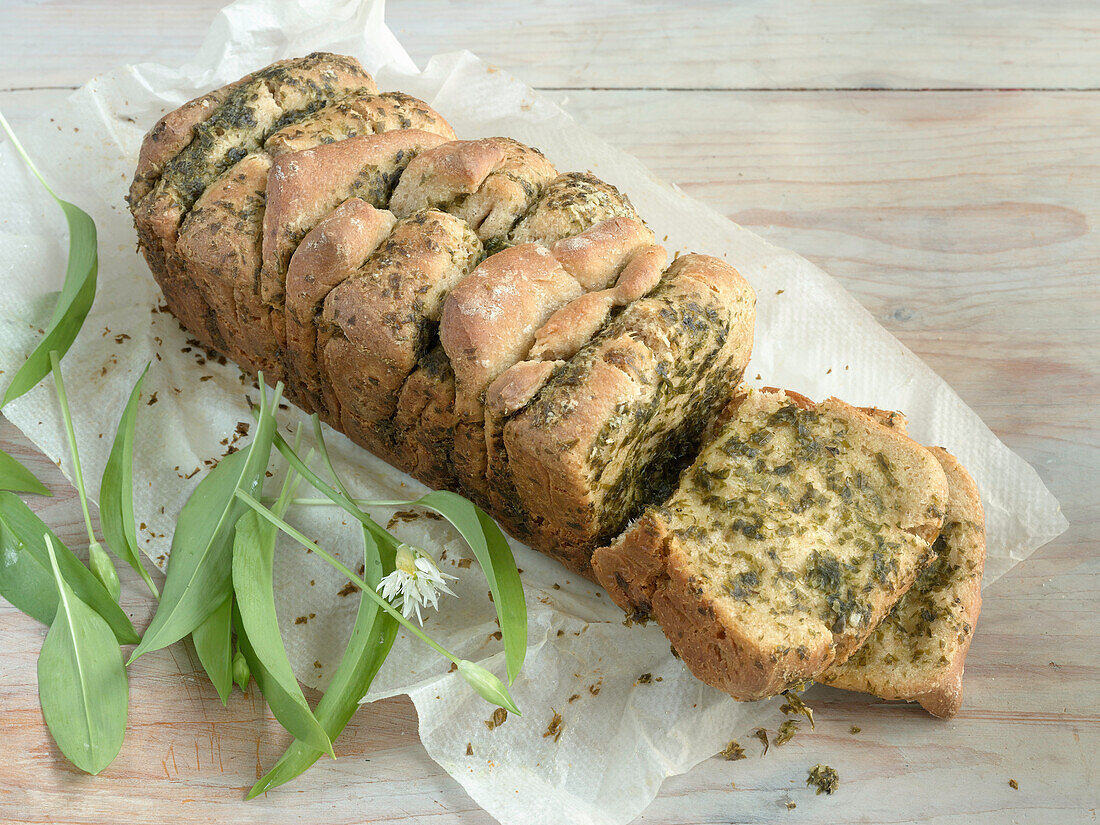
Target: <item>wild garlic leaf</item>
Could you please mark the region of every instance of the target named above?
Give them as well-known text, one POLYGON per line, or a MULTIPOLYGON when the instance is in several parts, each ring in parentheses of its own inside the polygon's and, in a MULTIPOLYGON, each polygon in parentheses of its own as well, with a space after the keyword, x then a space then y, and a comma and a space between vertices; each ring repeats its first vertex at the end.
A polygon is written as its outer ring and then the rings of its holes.
POLYGON ((22 464, 6 452, 0 449, 0 490, 6 491, 30 493, 38 495, 51 496, 50 491, 22 464))
POLYGON ((54 350, 62 357, 76 338, 93 303, 96 291, 98 262, 96 227, 91 217, 78 207, 58 197, 45 181, 15 136, 6 120, 0 114, 0 124, 23 160, 62 209, 69 228, 69 251, 65 279, 45 335, 19 369, 6 389, 0 408, 24 394, 40 382, 51 370, 49 353, 54 350))
POLYGON ((490 589, 500 625, 505 652, 509 683, 513 682, 522 668, 526 653, 527 641, 527 610, 522 586, 515 560, 507 541, 497 525, 485 512, 463 497, 448 491, 434 491, 408 504, 430 509, 442 516, 455 527, 472 550, 482 569, 490 589))
POLYGON ((100 615, 78 598, 63 576, 53 552, 51 540, 47 534, 43 539, 50 557, 51 569, 59 600, 57 611, 41 649, 38 661, 38 685, 41 707, 48 729, 61 751, 77 767, 90 774, 97 774, 109 765, 120 750, 124 738, 128 700, 128 682, 121 652, 114 634, 100 615))
POLYGON ((149 367, 147 363, 133 388, 120 420, 113 445, 101 479, 99 508, 101 529, 110 549, 140 574, 154 596, 159 598, 159 594, 151 576, 142 564, 135 525, 132 478, 135 426, 141 387, 149 367))
POLYGON ((232 596, 230 596, 192 632, 192 640, 201 664, 215 687, 224 707, 227 703, 233 683, 231 622, 232 610, 232 596))
MULTIPOLYGON (((383 611, 365 592, 361 591, 357 614, 348 643, 329 685, 314 710, 314 715, 332 741, 336 739, 351 719, 392 647, 398 628, 397 622, 383 611)), ((325 753, 296 738, 274 766, 253 786, 248 795, 250 799, 292 780, 313 765, 325 753)), ((380 547, 365 525, 362 529, 364 548, 364 580, 372 588, 376 588, 381 579, 394 570, 395 542, 388 542, 380 547)), ((332 468, 319 426, 315 425, 318 444, 335 482, 347 496, 347 491, 332 468)))
MULTIPOLYGON (((330 738, 313 714, 294 675, 280 634, 274 599, 274 558, 277 530, 252 511, 244 514, 237 523, 232 562, 233 585, 236 607, 241 617, 243 630, 255 657, 260 663, 269 679, 277 684, 286 701, 271 705, 278 721, 298 739, 335 757, 330 738)), ((263 687, 266 698, 269 689, 266 683, 263 687)))
POLYGON ((130 662, 147 652, 168 646, 192 632, 212 613, 222 605, 232 590, 232 548, 234 527, 246 508, 236 497, 238 489, 259 496, 270 455, 272 439, 276 432, 272 407, 277 406, 282 384, 278 386, 269 405, 261 376, 261 404, 254 438, 248 448, 225 457, 197 486, 178 517, 171 547, 167 577, 158 609, 140 644, 130 658, 130 662))
POLYGON ((0 594, 21 611, 47 625, 52 623, 58 606, 58 593, 53 578, 50 557, 43 537, 48 536, 52 542, 61 574, 80 600, 104 618, 120 644, 136 644, 140 639, 126 614, 100 582, 72 551, 57 538, 33 511, 14 493, 0 491, 0 594))

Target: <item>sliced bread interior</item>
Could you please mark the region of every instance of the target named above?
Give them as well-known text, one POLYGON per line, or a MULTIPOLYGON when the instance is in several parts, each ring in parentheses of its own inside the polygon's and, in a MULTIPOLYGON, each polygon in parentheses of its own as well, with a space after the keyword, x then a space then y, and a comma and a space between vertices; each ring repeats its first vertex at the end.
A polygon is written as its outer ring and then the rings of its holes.
POLYGON ((955 716, 961 704, 963 667, 981 605, 980 587, 985 557, 984 512, 975 482, 957 460, 943 448, 930 448, 947 476, 949 494, 945 524, 935 544, 936 560, 922 572, 915 583, 862 646, 844 662, 828 669, 819 680, 836 687, 870 693, 882 698, 915 701, 937 717, 955 716))
POLYGON ((679 655, 698 677, 742 700, 771 696, 819 674, 857 649, 934 558, 932 544, 942 528, 948 497, 947 480, 935 456, 912 440, 837 398, 817 404, 790 392, 753 390, 738 398, 666 503, 649 507, 626 533, 593 556, 595 575, 621 607, 657 618, 679 655))

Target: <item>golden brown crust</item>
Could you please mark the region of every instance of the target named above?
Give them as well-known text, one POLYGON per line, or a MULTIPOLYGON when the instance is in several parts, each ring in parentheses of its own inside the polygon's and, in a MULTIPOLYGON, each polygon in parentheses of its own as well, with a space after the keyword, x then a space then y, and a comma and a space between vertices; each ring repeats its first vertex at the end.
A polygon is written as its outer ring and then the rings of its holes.
POLYGON ((377 209, 359 198, 350 198, 309 232, 294 252, 288 265, 286 287, 286 345, 284 356, 289 391, 308 412, 327 412, 324 406, 317 346, 317 330, 324 301, 331 290, 356 273, 369 257, 393 230, 395 219, 389 211, 377 209))
POLYGON ((415 159, 393 193, 390 207, 399 218, 427 208, 440 209, 454 214, 467 222, 484 243, 503 238, 518 219, 528 211, 542 189, 556 175, 556 170, 539 151, 508 138, 495 137, 474 141, 454 141, 422 153, 415 159))
POLYGON ((399 92, 376 93, 371 91, 360 91, 336 100, 313 114, 285 127, 267 138, 263 147, 273 157, 351 138, 399 130, 413 129, 438 134, 443 140, 454 140, 455 136, 452 128, 442 117, 424 102, 399 92))
POLYGON ((325 407, 345 432, 365 441, 390 442, 389 452, 396 451, 392 423, 402 385, 430 347, 433 324, 437 323, 447 294, 468 275, 483 248, 466 223, 444 212, 429 210, 398 221, 393 231, 355 274, 335 287, 325 299, 318 340, 325 407))

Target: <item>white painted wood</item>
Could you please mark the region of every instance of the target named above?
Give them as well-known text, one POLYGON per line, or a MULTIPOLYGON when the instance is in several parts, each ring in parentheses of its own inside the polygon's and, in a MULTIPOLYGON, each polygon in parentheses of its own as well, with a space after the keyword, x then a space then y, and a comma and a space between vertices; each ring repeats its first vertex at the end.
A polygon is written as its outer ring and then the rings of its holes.
MULTIPOLYGON (((552 2, 461 0, 390 0, 386 18, 414 58, 422 63, 433 54, 466 48, 518 75, 535 87, 777 88, 1098 87, 1100 49, 1095 48, 1100 16, 1093 0, 1006 0, 996 3, 958 3, 905 0, 886 2, 799 0, 709 0, 690 2, 679 0, 556 0, 552 2)), ((196 50, 222 0, 80 0, 16 0, 0 5, 0 88, 79 84, 93 74, 123 62, 153 60, 175 66, 196 50)))
MULTIPOLYGON (((842 280, 874 315, 944 376, 1008 444, 1032 462, 1062 502, 1072 528, 989 589, 968 663, 964 709, 953 723, 934 722, 917 711, 819 687, 811 694, 820 724, 782 748, 735 764, 713 759, 666 784, 639 822, 655 825, 743 822, 1095 823, 1100 745, 1100 659, 1096 629, 1100 613, 1100 511, 1095 490, 1100 468, 1100 281, 1100 92, 954 92, 774 91, 770 87, 845 86, 1096 87, 1098 10, 1085 2, 984 6, 908 3, 705 4, 674 14, 662 3, 471 4, 392 0, 389 17, 415 58, 465 46, 540 86, 579 88, 558 93, 582 123, 641 158, 653 170, 756 232, 812 258, 842 280), (954 781, 936 784, 925 799, 891 799, 891 775, 948 766, 954 781), (806 768, 826 760, 841 772, 841 792, 830 800, 800 792, 806 768), (872 811, 844 804, 848 784, 876 791, 884 803, 872 811), (899 723, 927 732, 923 747, 896 748, 890 736, 899 723), (667 87, 723 87, 721 91, 669 91, 667 87), (592 87, 661 86, 647 92, 592 87)), ((45 630, 4 603, 0 608, 0 722, 6 745, 0 764, 0 822, 492 822, 427 756, 417 741, 415 711, 403 698, 362 710, 337 745, 342 760, 316 766, 305 780, 250 804, 240 800, 261 766, 270 765, 285 741, 264 709, 238 694, 224 710, 184 647, 143 657, 132 671, 132 707, 126 744, 117 762, 99 778, 77 775, 49 741, 36 701, 35 660, 45 630)), ((0 91, 0 107, 17 123, 64 97, 65 87, 121 62, 154 59, 179 63, 197 47, 217 4, 88 0, 8 4, 0 8, 0 90, 29 85, 30 91, 0 91)), ((0 419, 0 447, 17 453, 51 485, 57 497, 31 503, 62 537, 78 545, 82 531, 74 494, 56 470, 0 419)), ((123 572, 125 603, 141 628, 151 612, 136 576, 123 572)))

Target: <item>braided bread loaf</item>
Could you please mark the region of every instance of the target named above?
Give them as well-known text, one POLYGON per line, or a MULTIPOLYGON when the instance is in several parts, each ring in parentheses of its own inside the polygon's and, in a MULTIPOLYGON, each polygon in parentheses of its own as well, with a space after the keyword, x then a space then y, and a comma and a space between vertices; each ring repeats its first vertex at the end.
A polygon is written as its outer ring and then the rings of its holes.
POLYGON ((938 696, 935 713, 957 708, 958 678, 977 611, 976 578, 948 577, 966 632, 942 641, 943 660, 900 683, 884 660, 907 640, 899 618, 893 635, 871 634, 898 603, 933 557, 948 490, 940 463, 878 411, 860 411, 834 400, 815 406, 794 392, 744 396, 738 389, 753 343, 755 295, 736 270, 716 258, 690 253, 672 261, 622 192, 588 173, 559 171, 537 150, 503 136, 460 142, 442 116, 414 97, 379 90, 353 58, 320 53, 275 64, 169 112, 145 138, 129 197, 141 249, 175 317, 203 344, 272 382, 284 381, 288 398, 431 487, 459 491, 488 510, 509 532, 579 573, 597 578, 623 608, 656 617, 693 673, 739 698, 765 697, 811 677, 892 696, 938 696), (875 531, 876 546, 851 530, 857 522, 875 531), (769 508, 748 514, 750 499, 769 508), (848 668, 842 663, 870 639, 848 668))
POLYGON ((401 93, 381 92, 353 58, 321 53, 275 64, 166 114, 145 139, 129 198, 140 246, 172 312, 197 339, 271 382, 285 381, 287 396, 387 461, 432 486, 460 491, 492 512, 508 531, 588 576, 593 549, 613 538, 642 507, 671 488, 679 468, 691 460, 705 426, 732 396, 750 355, 754 316, 753 291, 731 266, 703 255, 686 255, 668 266, 666 252, 617 188, 585 172, 561 173, 537 150, 505 137, 459 142, 444 119, 426 104, 401 93))

